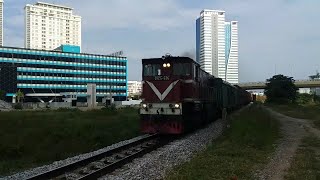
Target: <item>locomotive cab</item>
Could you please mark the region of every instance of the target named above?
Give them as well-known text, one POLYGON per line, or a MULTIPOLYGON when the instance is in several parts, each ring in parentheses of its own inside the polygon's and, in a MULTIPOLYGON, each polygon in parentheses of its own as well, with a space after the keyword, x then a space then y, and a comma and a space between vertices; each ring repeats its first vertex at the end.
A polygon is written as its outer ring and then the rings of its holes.
POLYGON ((194 99, 193 95, 196 95, 195 90, 197 89, 195 86, 195 80, 197 76, 197 72, 198 65, 191 59, 187 57, 178 57, 167 56, 160 58, 144 59, 142 60, 143 70, 142 76, 143 81, 142 96, 142 101, 140 109, 140 114, 144 123, 150 122, 154 125, 145 125, 141 128, 146 132, 154 132, 163 131, 171 133, 181 133, 184 129, 181 122, 182 117, 186 108, 185 100, 189 99, 194 99), (157 120, 155 119, 162 119, 162 123, 167 121, 168 123, 161 127, 154 124, 157 120), (155 129, 148 129, 145 127, 152 127, 155 129))
POLYGON ((165 59, 160 58, 154 59, 143 60, 143 80, 150 80, 161 81, 179 79, 190 79, 192 76, 192 66, 191 62, 188 62, 188 59, 180 59, 180 61, 176 59, 170 57, 165 59))

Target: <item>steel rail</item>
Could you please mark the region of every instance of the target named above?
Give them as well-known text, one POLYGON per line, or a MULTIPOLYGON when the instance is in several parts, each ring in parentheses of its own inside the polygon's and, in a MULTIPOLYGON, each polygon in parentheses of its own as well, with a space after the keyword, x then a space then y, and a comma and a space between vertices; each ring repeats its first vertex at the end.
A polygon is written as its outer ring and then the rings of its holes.
POLYGON ((34 176, 27 178, 27 180, 60 179, 67 179, 68 172, 74 174, 79 177, 74 178, 76 179, 95 179, 104 175, 111 172, 136 158, 137 158, 147 153, 152 151, 157 148, 162 146, 168 142, 168 139, 164 140, 159 139, 159 134, 153 134, 141 139, 132 142, 119 147, 114 148, 109 150, 85 159, 74 162, 34 176), (104 167, 99 167, 89 164, 95 162, 100 163, 104 167), (87 172, 83 169, 88 168, 86 166, 90 166, 87 172), (114 158, 114 160, 106 160, 109 158, 114 158))

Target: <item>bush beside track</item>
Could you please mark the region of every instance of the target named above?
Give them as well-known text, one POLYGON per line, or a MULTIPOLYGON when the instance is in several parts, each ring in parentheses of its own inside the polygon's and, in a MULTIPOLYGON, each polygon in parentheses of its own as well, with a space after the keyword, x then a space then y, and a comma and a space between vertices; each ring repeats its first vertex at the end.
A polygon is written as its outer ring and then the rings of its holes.
POLYGON ((83 153, 93 151, 98 149, 126 139, 132 138, 139 135, 139 126, 138 122, 139 118, 136 108, 125 108, 116 110, 108 109, 86 111, 62 109, 54 111, 24 111, 0 112, 0 176, 11 174, 15 172, 45 164, 83 153))
POLYGON ((224 135, 210 145, 208 147, 205 151, 194 156, 191 161, 183 164, 169 173, 166 179, 229 179, 236 176, 239 179, 252 179, 254 170, 258 168, 267 162, 267 158, 274 150, 274 145, 279 137, 279 122, 271 117, 269 114, 258 105, 252 105, 238 114, 232 115, 231 126, 224 134, 224 135))

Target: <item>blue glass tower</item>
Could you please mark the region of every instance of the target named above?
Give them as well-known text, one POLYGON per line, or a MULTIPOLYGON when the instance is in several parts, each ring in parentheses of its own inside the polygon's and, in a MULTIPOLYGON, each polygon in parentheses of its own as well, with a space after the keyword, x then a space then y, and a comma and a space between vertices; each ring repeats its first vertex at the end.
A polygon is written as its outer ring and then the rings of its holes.
POLYGON ((200 58, 200 19, 199 17, 196 21, 196 60, 199 64, 200 58))
POLYGON ((0 70, 6 69, 9 71, 3 72, 7 78, 0 78, 0 88, 6 91, 8 97, 12 97, 19 89, 25 94, 64 94, 69 93, 74 94, 78 97, 86 98, 87 84, 92 83, 96 84, 97 88, 97 100, 107 96, 112 95, 115 100, 125 100, 127 95, 127 58, 111 56, 79 53, 79 48, 70 46, 62 46, 60 51, 47 51, 31 49, 7 47, 0 47, 0 70), (9 81, 5 79, 11 79, 9 81))

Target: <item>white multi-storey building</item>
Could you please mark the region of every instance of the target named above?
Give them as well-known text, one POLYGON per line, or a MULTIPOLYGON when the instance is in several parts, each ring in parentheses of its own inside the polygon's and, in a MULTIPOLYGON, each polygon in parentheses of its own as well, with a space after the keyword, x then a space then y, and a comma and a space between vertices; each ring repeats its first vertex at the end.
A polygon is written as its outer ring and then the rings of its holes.
POLYGON ((200 11, 200 16, 196 22, 196 48, 197 60, 205 71, 211 74, 224 80, 226 79, 226 74, 225 69, 226 71, 225 52, 225 11, 217 10, 205 10, 200 11))
POLYGON ((3 0, 0 0, 0 46, 3 46, 3 0))
POLYGON ((226 81, 233 84, 237 84, 239 80, 238 75, 238 27, 238 22, 236 21, 232 21, 230 22, 226 22, 225 25, 225 49, 226 69, 226 81))
POLYGON ((129 95, 134 95, 141 94, 142 88, 142 82, 138 81, 128 81, 128 95, 131 96, 129 95))
POLYGON ((219 10, 206 10, 206 9, 200 12, 200 17, 196 21, 196 58, 199 63, 204 70, 213 75, 231 83, 238 83, 238 21, 225 22, 225 11, 219 10))
POLYGON ((36 49, 51 50, 56 48, 62 44, 81 46, 81 17, 73 14, 73 9, 69 7, 59 5, 40 2, 33 5, 27 4, 25 7, 25 47, 28 48, 36 49))

